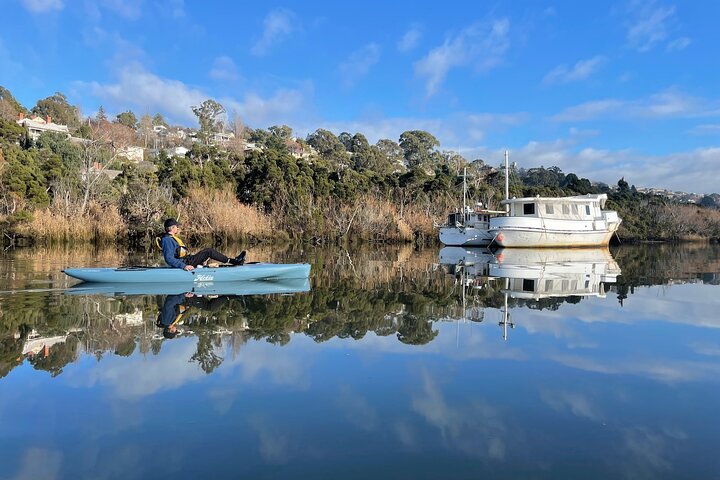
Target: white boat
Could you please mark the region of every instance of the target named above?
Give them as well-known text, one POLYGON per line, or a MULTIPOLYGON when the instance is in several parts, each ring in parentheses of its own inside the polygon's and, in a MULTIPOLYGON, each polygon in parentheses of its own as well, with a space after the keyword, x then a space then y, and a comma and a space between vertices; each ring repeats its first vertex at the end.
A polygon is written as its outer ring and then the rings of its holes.
POLYGON ((612 236, 617 230, 622 221, 616 212, 611 210, 603 210, 607 199, 607 194, 587 195, 581 196, 512 198, 501 202, 510 208, 507 216, 490 218, 489 232, 493 237, 493 242, 502 247, 574 247, 607 246, 612 236))
POLYGON ((477 246, 486 246, 490 244, 494 237, 489 230, 491 218, 498 215, 505 215, 504 211, 487 210, 479 206, 474 210, 467 209, 463 212, 452 213, 448 215, 447 224, 440 227, 439 236, 440 240, 444 245, 453 246, 464 246, 468 247, 477 246))
POLYGON ((467 169, 465 169, 463 177, 463 207, 462 211, 449 214, 446 225, 440 226, 439 235, 440 240, 444 245, 453 246, 463 246, 467 247, 486 246, 492 242, 493 238, 489 231, 490 220, 493 216, 504 215, 506 211, 499 211, 483 208, 482 204, 478 203, 474 210, 467 206, 467 189, 466 185, 467 169))

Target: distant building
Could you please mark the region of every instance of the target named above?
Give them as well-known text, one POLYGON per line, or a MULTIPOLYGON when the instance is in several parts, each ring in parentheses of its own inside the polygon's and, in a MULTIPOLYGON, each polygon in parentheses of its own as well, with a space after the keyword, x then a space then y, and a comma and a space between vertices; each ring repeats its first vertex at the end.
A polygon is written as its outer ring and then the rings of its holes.
POLYGON ((138 163, 144 161, 144 148, 137 146, 126 146, 128 147, 119 148, 117 153, 118 157, 124 157, 129 161, 133 163, 138 163))
POLYGON ((182 146, 178 146, 168 150, 168 154, 171 156, 185 156, 189 151, 189 149, 185 147, 182 146))
POLYGON ((235 138, 234 133, 230 132, 215 132, 210 139, 210 143, 213 145, 224 145, 228 143, 235 138))
POLYGON ((51 117, 49 116, 44 119, 40 117, 36 116, 29 118, 25 118, 21 112, 20 119, 16 121, 16 123, 26 128, 30 137, 33 141, 37 141, 41 134, 45 132, 57 133, 70 137, 70 134, 67 125, 56 124, 51 121, 51 117))

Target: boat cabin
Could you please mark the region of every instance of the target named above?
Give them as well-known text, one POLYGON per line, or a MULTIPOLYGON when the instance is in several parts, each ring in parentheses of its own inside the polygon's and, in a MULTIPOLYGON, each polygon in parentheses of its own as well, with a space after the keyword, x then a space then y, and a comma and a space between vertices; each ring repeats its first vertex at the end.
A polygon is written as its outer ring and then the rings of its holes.
POLYGON ((555 197, 538 197, 514 198, 501 202, 509 206, 509 217, 533 217, 553 219, 580 220, 589 220, 602 217, 602 209, 607 199, 607 194, 591 195, 553 198, 555 197))

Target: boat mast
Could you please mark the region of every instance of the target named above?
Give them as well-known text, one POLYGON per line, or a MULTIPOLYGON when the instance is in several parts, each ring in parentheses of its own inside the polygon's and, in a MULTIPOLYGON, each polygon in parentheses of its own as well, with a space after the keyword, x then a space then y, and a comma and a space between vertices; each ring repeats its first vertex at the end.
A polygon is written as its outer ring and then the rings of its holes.
POLYGON ((467 190, 466 183, 467 171, 467 167, 464 168, 463 179, 463 219, 465 219, 467 215, 467 190))
MULTIPOLYGON (((505 150, 504 156, 505 166, 505 200, 509 200, 509 151, 505 150)), ((510 212, 509 211, 509 204, 506 203, 505 206, 506 213, 510 212)))

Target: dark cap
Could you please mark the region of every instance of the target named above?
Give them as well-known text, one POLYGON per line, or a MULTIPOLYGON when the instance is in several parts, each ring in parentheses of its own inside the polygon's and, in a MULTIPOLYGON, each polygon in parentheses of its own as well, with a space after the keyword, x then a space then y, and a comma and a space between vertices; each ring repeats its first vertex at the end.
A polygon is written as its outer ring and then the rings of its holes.
POLYGON ((164 225, 164 229, 167 231, 170 227, 175 225, 179 225, 179 224, 176 219, 173 218, 169 218, 165 220, 164 225))

